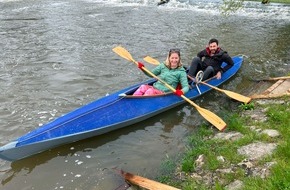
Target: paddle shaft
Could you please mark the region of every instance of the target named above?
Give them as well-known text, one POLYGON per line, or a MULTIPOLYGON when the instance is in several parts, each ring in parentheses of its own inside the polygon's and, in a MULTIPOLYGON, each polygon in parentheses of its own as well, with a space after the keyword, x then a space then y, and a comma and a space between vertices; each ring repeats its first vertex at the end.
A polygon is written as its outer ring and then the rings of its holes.
MULTIPOLYGON (((175 89, 164 81, 155 75, 150 71, 147 68, 143 67, 142 68, 143 72, 144 71, 159 81, 172 91, 175 92, 176 92, 176 89, 175 89)), ((199 108, 200 108, 199 106, 183 95, 181 95, 182 98, 192 105, 198 109, 199 108)), ((131 60, 137 65, 138 67, 138 63, 135 60, 131 60)))
MULTIPOLYGON (((210 87, 225 94, 230 97, 238 101, 245 103, 245 104, 250 102, 252 98, 236 93, 228 90, 221 89, 215 86, 214 86, 202 81, 199 82, 202 83, 202 84, 210 87)), ((193 79, 192 77, 188 75, 188 76, 192 81, 193 79)))
POLYGON ((285 76, 281 77, 277 77, 271 78, 263 79, 253 80, 255 81, 259 81, 257 82, 262 81, 270 81, 281 80, 285 80, 290 79, 290 76, 285 76))
MULTIPOLYGON (((221 89, 217 87, 211 85, 205 82, 201 81, 199 82, 210 87, 216 90, 224 93, 228 96, 232 98, 241 102, 248 103, 252 100, 250 99, 252 98, 244 96, 240 94, 230 91, 221 89)), ((159 64, 159 61, 149 56, 147 56, 143 59, 149 63, 151 63, 155 65, 159 64)), ((192 77, 188 75, 188 79, 189 77, 192 81, 193 79, 192 77)))
MULTIPOLYGON (((200 107, 189 99, 183 95, 181 95, 182 98, 195 107, 198 111, 203 117, 217 128, 222 131, 223 130, 226 128, 226 124, 223 120, 213 113, 208 110, 205 109, 200 107)), ((113 51, 122 57, 134 63, 138 66, 138 62, 134 60, 129 52, 124 48, 120 46, 113 48, 113 51)), ((156 79, 162 83, 169 89, 174 92, 176 92, 176 90, 171 86, 164 81, 159 78, 150 71, 144 67, 141 68, 141 69, 148 74, 156 79)))
MULTIPOLYGON (((196 108, 200 114, 216 127, 220 130, 222 131, 226 128, 226 124, 223 120, 213 113, 206 109, 202 108, 196 104, 188 98, 186 96, 182 95, 181 96, 182 98, 196 108)), ((155 78, 161 82, 168 88, 174 92, 176 92, 176 90, 171 86, 159 78, 147 69, 144 67, 141 68, 150 75, 155 78)), ((137 64, 138 66, 138 63, 137 64)))

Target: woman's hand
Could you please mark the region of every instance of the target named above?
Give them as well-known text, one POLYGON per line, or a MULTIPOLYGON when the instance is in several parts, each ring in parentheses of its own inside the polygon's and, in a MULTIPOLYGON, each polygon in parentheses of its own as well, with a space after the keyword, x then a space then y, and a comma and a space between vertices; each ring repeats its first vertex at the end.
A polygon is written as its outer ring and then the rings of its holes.
POLYGON ((142 70, 142 67, 145 67, 143 63, 142 62, 138 62, 138 68, 142 70))
POLYGON ((183 91, 178 89, 174 92, 174 93, 179 96, 184 95, 183 91))

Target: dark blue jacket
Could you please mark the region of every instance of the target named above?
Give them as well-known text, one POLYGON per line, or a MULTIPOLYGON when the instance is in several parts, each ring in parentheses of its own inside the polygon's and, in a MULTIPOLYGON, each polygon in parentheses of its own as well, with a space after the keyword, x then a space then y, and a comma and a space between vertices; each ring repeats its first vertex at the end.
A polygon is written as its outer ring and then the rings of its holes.
POLYGON ((210 53, 209 48, 206 48, 198 53, 197 56, 201 59, 203 63, 203 67, 210 66, 211 66, 214 68, 215 72, 215 74, 219 71, 223 72, 221 73, 225 72, 229 69, 234 65, 234 63, 232 59, 228 54, 228 53, 220 48, 217 51, 213 56, 210 56, 210 53), (222 68, 221 66, 224 61, 227 65, 226 66, 222 68))

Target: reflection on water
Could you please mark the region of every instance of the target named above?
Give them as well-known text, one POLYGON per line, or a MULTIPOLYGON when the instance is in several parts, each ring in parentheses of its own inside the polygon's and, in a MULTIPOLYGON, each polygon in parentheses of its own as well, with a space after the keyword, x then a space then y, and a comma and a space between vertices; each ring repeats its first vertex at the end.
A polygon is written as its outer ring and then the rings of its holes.
MULTIPOLYGON (((253 82, 248 80, 255 77, 264 78, 268 76, 282 76, 288 73, 290 68, 289 40, 290 36, 289 20, 289 7, 273 3, 267 6, 252 2, 246 2, 245 9, 227 17, 220 16, 217 1, 171 1, 166 5, 157 7, 155 1, 118 0, 112 1, 61 1, 0 1, 0 59, 0 144, 2 145, 51 120, 107 94, 148 78, 132 64, 112 52, 112 48, 118 45, 126 47, 138 62, 148 55, 160 60, 165 60, 168 50, 173 47, 181 48, 183 65, 188 65, 199 50, 203 49, 211 36, 220 39, 220 45, 232 55, 242 54, 246 56, 241 70, 233 79, 221 87, 242 93, 252 88, 253 82)), ((120 130, 53 149, 23 160, 12 163, 0 160, 1 189, 9 190, 26 189, 117 189, 124 180, 111 169, 115 167, 150 178, 160 175, 161 163, 167 159, 177 160, 184 150, 188 136, 196 130, 198 125, 205 122, 193 106, 186 104, 147 120, 120 130)), ((194 101, 199 105, 222 117, 226 109, 233 110, 240 104, 218 92, 213 91, 194 101)), ((145 63, 148 70, 154 67, 145 63)))

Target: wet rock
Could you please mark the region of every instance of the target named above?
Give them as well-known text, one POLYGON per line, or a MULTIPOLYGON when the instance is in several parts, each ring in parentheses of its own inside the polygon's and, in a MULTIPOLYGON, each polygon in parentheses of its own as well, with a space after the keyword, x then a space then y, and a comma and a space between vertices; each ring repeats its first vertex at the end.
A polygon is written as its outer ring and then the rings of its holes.
POLYGON ((250 128, 250 130, 257 132, 261 132, 262 131, 259 127, 255 126, 247 126, 245 127, 250 128))
POLYGON ((265 166, 258 166, 256 167, 252 166, 252 167, 247 169, 246 171, 247 171, 246 175, 249 176, 249 175, 262 178, 263 179, 264 179, 269 176, 270 176, 270 170, 271 166, 275 164, 275 162, 267 162, 267 163, 263 165, 265 166))
POLYGON ((269 168, 256 168, 252 170, 252 176, 260 177, 260 178, 264 179, 268 176, 270 175, 270 171, 269 168))
POLYGON ((249 117, 255 121, 259 121, 263 122, 267 121, 267 118, 265 114, 260 110, 248 110, 244 112, 243 115, 243 116, 247 116, 249 117))
POLYGON ((217 160, 221 162, 225 162, 225 158, 223 156, 219 156, 218 155, 217 160))
POLYGON ((205 157, 203 154, 201 156, 200 154, 196 160, 195 159, 196 168, 200 168, 204 165, 205 157))
POLYGON ((221 173, 226 174, 233 173, 235 172, 231 169, 233 168, 226 168, 224 169, 218 169, 215 171, 221 173))
POLYGON ((256 102, 261 105, 270 104, 283 104, 286 102, 284 100, 280 100, 268 99, 265 99, 261 100, 257 100, 256 102))
POLYGON ((261 129, 256 126, 245 126, 247 127, 251 129, 251 130, 256 132, 259 133, 263 130, 261 129))
POLYGON ((271 129, 266 129, 264 130, 260 133, 265 134, 266 134, 270 137, 274 137, 272 138, 280 136, 280 134, 277 130, 271 129))
POLYGON ((244 159, 242 162, 238 163, 238 167, 239 166, 243 168, 252 168, 254 165, 251 160, 247 159, 244 159))
POLYGON ((215 182, 216 179, 217 181, 217 176, 213 175, 215 174, 211 172, 206 173, 203 177, 203 182, 208 186, 212 186, 215 182))
POLYGON ((202 181, 203 177, 202 176, 197 174, 198 173, 192 173, 190 176, 194 179, 198 181, 202 181))
POLYGON ((231 183, 224 188, 227 190, 238 190, 243 188, 243 182, 239 180, 235 180, 235 181, 231 183))
POLYGON ((277 146, 277 144, 273 143, 268 143, 256 142, 258 143, 253 143, 242 147, 238 149, 238 153, 246 156, 250 159, 254 160, 259 159, 265 156, 270 154, 274 151, 277 146))
POLYGON ((230 140, 234 141, 239 139, 243 137, 243 135, 239 132, 229 132, 227 133, 217 133, 213 138, 213 139, 217 139, 230 140))
POLYGON ((242 170, 243 168, 245 172, 245 176, 249 176, 253 174, 254 165, 253 161, 248 159, 246 159, 244 160, 237 165, 242 168, 242 170))
POLYGON ((265 164, 266 165, 264 166, 269 168, 278 163, 274 161, 270 162, 268 162, 265 164))

